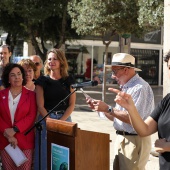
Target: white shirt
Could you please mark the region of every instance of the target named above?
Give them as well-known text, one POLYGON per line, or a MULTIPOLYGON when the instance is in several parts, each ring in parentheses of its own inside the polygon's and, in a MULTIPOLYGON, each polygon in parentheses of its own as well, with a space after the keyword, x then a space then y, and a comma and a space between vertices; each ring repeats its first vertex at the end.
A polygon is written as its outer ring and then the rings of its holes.
POLYGON ((17 107, 21 96, 21 93, 17 96, 16 97, 14 100, 13 97, 10 91, 9 90, 8 100, 9 108, 11 117, 12 125, 14 122, 14 118, 17 107))

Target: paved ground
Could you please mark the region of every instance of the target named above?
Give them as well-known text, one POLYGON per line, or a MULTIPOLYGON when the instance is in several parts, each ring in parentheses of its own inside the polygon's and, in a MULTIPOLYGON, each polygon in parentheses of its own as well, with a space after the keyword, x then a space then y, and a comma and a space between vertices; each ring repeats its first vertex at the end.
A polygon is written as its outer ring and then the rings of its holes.
MULTIPOLYGON (((89 109, 85 101, 85 99, 81 91, 77 90, 79 91, 76 91, 77 97, 76 103, 76 107, 72 115, 72 119, 73 121, 78 123, 78 127, 83 130, 92 131, 111 134, 110 135, 110 139, 113 141, 110 144, 110 170, 112 170, 113 154, 113 144, 116 138, 115 131, 112 125, 112 122, 106 119, 102 119, 99 117, 97 112, 94 112, 89 109)), ((85 92, 92 97, 97 99, 101 99, 102 97, 102 87, 100 86, 96 86, 98 87, 84 88, 84 90, 85 92)), ((151 155, 150 156, 146 168, 146 170, 158 170, 159 168, 158 158, 151 155)), ((154 93, 155 99, 155 104, 157 104, 162 98, 162 87, 159 87, 155 86, 153 87, 152 88, 154 93)), ((111 105, 115 105, 114 104, 113 100, 115 95, 114 94, 107 91, 106 94, 106 102, 111 105)), ((153 144, 156 138, 157 140, 157 133, 152 135, 152 142, 153 144)))

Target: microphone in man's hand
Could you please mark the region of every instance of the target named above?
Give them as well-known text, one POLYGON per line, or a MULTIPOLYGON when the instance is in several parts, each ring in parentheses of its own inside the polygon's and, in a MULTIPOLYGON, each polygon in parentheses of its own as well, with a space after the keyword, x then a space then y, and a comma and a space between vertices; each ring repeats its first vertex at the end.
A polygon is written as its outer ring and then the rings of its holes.
POLYGON ((72 88, 82 88, 88 86, 97 86, 98 85, 98 81, 88 81, 90 82, 86 82, 74 84, 71 85, 72 88))

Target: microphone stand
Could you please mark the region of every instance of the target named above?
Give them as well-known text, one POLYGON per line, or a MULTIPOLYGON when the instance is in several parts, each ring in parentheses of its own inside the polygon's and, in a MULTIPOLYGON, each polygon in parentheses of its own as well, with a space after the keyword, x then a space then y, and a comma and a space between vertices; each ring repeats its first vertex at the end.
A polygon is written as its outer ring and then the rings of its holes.
POLYGON ((24 135, 27 135, 30 131, 36 127, 37 131, 38 129, 39 138, 38 143, 39 141, 39 170, 41 170, 41 146, 42 140, 41 142, 42 128, 43 130, 41 122, 54 111, 54 109, 58 108, 59 106, 65 103, 66 99, 67 99, 76 91, 78 90, 76 88, 74 91, 70 93, 62 100, 51 110, 43 117, 38 121, 36 122, 35 123, 28 131, 26 131, 24 135))

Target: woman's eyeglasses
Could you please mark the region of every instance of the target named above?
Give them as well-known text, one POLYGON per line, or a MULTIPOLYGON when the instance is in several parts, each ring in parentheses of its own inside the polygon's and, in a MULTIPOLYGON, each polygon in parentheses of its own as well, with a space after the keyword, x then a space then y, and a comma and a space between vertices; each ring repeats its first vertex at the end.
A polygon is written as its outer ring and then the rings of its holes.
POLYGON ((37 66, 41 65, 40 64, 40 62, 35 62, 34 64, 37 66))

